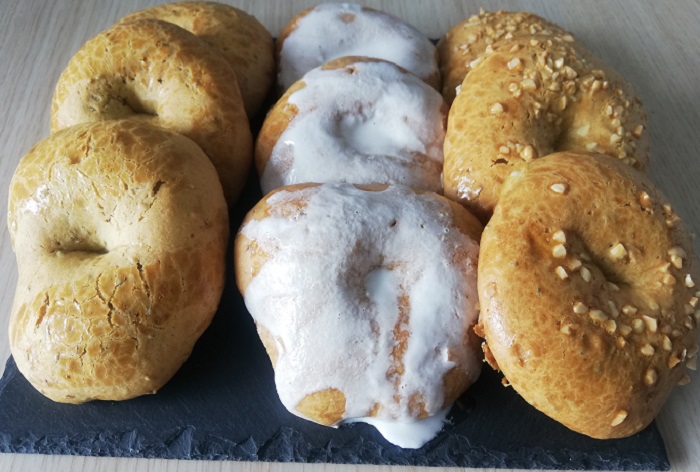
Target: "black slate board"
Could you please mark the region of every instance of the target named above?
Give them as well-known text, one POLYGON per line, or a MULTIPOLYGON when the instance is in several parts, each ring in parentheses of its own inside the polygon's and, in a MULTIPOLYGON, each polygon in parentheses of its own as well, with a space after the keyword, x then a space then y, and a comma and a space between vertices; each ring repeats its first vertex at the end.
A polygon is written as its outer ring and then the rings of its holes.
MULTIPOLYGON (((257 336, 254 325, 235 286, 230 265, 224 296, 213 323, 198 342, 191 357, 171 381, 157 394, 122 402, 99 401, 77 406, 54 403, 37 392, 18 371, 12 357, 8 361, 4 375, 0 381, 0 452, 160 458, 295 462, 314 462, 476 467, 619 470, 666 470, 670 468, 663 441, 654 423, 631 438, 603 441, 591 439, 571 431, 532 408, 510 388, 501 386, 499 375, 485 367, 481 378, 456 404, 448 416, 452 423, 436 438, 419 450, 403 450, 385 441, 374 428, 360 423, 333 429, 307 422, 287 412, 277 398, 271 364, 257 336)), ((244 215, 262 196, 253 175, 231 218, 232 235, 238 227, 244 215)))

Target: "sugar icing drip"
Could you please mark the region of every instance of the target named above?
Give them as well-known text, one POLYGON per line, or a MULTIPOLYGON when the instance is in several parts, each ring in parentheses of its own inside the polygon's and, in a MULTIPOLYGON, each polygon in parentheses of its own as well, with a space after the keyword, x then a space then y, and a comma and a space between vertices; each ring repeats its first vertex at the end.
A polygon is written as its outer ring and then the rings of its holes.
POLYGON ((448 411, 447 409, 437 414, 424 419, 406 423, 382 420, 370 417, 359 418, 348 420, 344 423, 364 422, 375 427, 385 439, 391 443, 403 448, 416 449, 421 447, 435 437, 443 429, 448 411))
POLYGON ((279 138, 261 177, 261 186, 264 193, 285 185, 308 182, 346 182, 360 184, 379 183, 400 184, 419 189, 442 192, 441 176, 443 159, 444 125, 443 100, 439 93, 414 76, 402 72, 392 64, 381 62, 359 62, 343 68, 330 70, 314 69, 304 76, 306 86, 291 95, 287 101, 298 108, 297 114, 279 138))
POLYGON ((420 32, 396 17, 383 12, 362 10, 361 5, 344 3, 326 3, 317 6, 297 22, 297 28, 285 39, 280 55, 279 73, 278 80, 285 91, 308 71, 330 60, 345 56, 365 56, 388 60, 397 64, 424 80, 431 76, 437 69, 435 46, 420 32))
POLYGON ((465 342, 467 331, 477 320, 476 263, 479 245, 451 226, 452 212, 446 203, 398 186, 378 192, 365 191, 348 184, 327 184, 296 191, 282 190, 269 197, 270 215, 262 220, 250 220, 241 230, 246 237, 255 240, 260 250, 270 255, 246 289, 245 303, 258 325, 269 331, 278 352, 274 378, 281 401, 290 412, 303 417, 296 407, 307 395, 333 388, 344 393, 346 401, 341 421, 354 419, 372 424, 391 441, 409 448, 426 441, 440 430, 441 418, 413 425, 412 440, 396 436, 396 431, 416 422, 420 415, 441 416, 445 410, 443 384, 445 374, 458 365, 472 379, 477 379, 482 364, 465 342), (408 333, 402 357, 393 357, 398 344, 396 332, 408 333), (453 262, 455 252, 467 251, 467 262, 457 267, 453 262), (289 217, 288 209, 304 200, 306 204, 289 217), (422 412, 415 406, 414 399, 420 399, 422 412))

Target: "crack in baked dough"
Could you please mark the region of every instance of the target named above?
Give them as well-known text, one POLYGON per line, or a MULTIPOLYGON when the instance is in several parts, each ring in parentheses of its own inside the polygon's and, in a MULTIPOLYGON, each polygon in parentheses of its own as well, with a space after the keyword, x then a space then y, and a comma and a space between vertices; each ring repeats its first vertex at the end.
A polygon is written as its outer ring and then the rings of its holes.
POLYGON ((48 292, 45 292, 45 297, 44 302, 38 311, 38 316, 35 325, 35 329, 38 329, 41 324, 42 323, 48 309, 48 308, 50 301, 48 292))
POLYGON ((100 273, 95 280, 95 293, 98 298, 106 305, 107 305, 107 301, 101 291, 100 286, 100 280, 104 274, 100 273))
POLYGON ((139 276, 143 287, 144 287, 148 301, 149 301, 148 311, 150 312, 153 303, 151 290, 148 282, 145 276, 143 271, 143 267, 140 261, 137 261, 136 265, 139 276))

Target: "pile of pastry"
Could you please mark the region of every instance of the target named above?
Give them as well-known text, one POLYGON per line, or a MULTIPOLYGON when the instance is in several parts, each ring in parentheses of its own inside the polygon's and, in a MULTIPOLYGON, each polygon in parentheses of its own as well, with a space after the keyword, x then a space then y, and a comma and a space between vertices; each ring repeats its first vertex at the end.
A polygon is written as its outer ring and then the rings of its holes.
POLYGON ((353 4, 323 4, 301 12, 285 28, 275 46, 258 21, 235 8, 213 3, 183 3, 161 6, 131 15, 82 46, 58 81, 52 109, 52 135, 22 159, 11 187, 9 220, 20 271, 10 330, 11 346, 19 369, 43 394, 62 402, 128 398, 158 389, 176 372, 215 312, 223 288, 225 248, 228 236, 227 204, 233 206, 253 161, 265 196, 249 212, 235 238, 235 278, 273 365, 279 399, 291 413, 330 427, 359 420, 373 425, 390 441, 403 447, 419 447, 439 433, 451 404, 478 379, 484 359, 531 405, 575 431, 597 438, 628 437, 650 424, 675 385, 687 383, 697 358, 697 264, 687 230, 659 189, 645 175, 649 158, 645 113, 623 79, 588 52, 570 33, 530 13, 482 12, 453 27, 435 46, 416 29, 392 15, 353 4), (278 99, 266 116, 253 150, 248 118, 257 112, 274 78, 276 54, 278 99))
POLYGON ((84 44, 73 56, 56 84, 51 110, 51 136, 34 146, 18 165, 9 192, 8 223, 18 264, 18 282, 9 325, 10 348, 19 370, 42 393, 55 401, 77 403, 98 399, 119 400, 157 391, 171 378, 189 356, 195 343, 215 315, 224 289, 227 249, 230 235, 229 208, 237 200, 252 165, 253 143, 248 116, 257 113, 274 81, 274 43, 269 33, 253 16, 223 4, 194 2, 163 5, 129 15, 84 44))

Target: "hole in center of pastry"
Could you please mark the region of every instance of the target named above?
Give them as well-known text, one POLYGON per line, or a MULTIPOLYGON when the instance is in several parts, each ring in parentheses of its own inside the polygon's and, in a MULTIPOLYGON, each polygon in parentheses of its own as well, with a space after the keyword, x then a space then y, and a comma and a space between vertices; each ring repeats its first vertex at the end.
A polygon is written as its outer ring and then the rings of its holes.
POLYGON ((157 116, 157 103, 151 96, 152 84, 141 83, 137 77, 124 76, 122 77, 103 78, 90 81, 86 91, 87 101, 86 105, 88 113, 111 119, 120 119, 132 117, 136 115, 157 116))
POLYGON ((346 113, 337 116, 335 132, 343 146, 363 156, 396 156, 398 149, 402 148, 400 133, 396 133, 373 107, 363 107, 359 113, 346 113))
POLYGON ((80 253, 94 255, 101 255, 106 254, 109 252, 105 244, 99 242, 92 239, 73 237, 75 238, 54 241, 53 246, 50 250, 51 253, 56 255, 70 253, 80 253))

